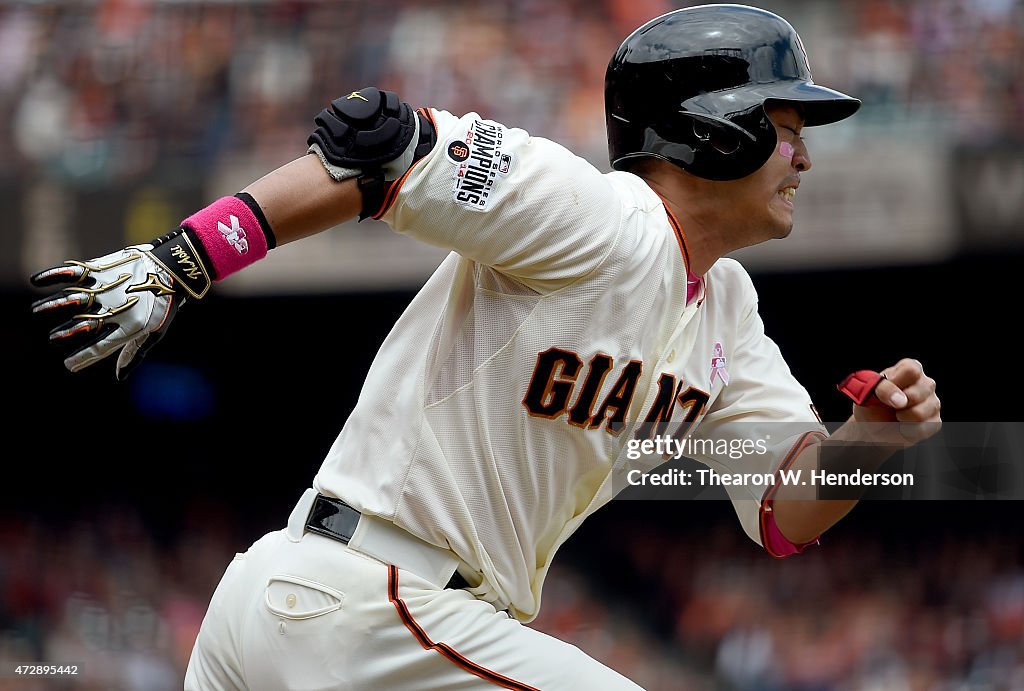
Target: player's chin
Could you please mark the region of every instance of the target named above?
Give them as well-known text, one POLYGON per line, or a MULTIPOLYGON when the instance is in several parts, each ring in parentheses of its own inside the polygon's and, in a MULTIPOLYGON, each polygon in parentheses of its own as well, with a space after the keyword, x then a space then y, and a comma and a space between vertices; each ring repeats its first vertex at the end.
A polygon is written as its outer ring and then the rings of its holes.
POLYGON ((784 201, 776 195, 772 202, 770 210, 772 219, 772 237, 776 239, 782 239, 788 237, 792 231, 794 225, 793 214, 794 208, 791 202, 784 201))
POLYGON ((783 239, 788 237, 791 233, 793 229, 793 222, 788 222, 790 223, 780 224, 776 226, 774 235, 772 236, 776 239, 783 239))
POLYGON ((775 221, 772 225, 772 239, 782 239, 786 238, 791 234, 794 225, 791 217, 785 218, 781 218, 775 217, 775 221))

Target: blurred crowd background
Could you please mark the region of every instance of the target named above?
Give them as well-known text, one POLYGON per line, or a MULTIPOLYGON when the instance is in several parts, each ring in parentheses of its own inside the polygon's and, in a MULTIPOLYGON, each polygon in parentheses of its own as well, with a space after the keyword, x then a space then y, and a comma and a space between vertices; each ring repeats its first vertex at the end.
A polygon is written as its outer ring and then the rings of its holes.
MULTIPOLYGON (((783 691, 917 691, 1014 690, 1024 688, 1024 563, 1019 536, 1006 526, 938 535, 922 516, 915 520, 930 536, 891 526, 863 511, 869 525, 888 532, 888 540, 859 529, 825 539, 822 546, 793 559, 776 562, 759 551, 729 520, 727 502, 700 502, 700 506, 670 511, 677 521, 697 520, 702 530, 672 523, 656 529, 649 522, 669 518, 668 507, 631 507, 631 514, 595 515, 596 526, 567 545, 546 583, 542 614, 531 626, 571 642, 652 691, 688 690, 783 691)), ((225 565, 225 560, 247 537, 228 516, 203 506, 187 529, 166 540, 157 539, 136 511, 124 507, 75 520, 59 529, 36 524, 0 524, 0 664, 32 660, 81 663, 82 677, 44 685, 6 678, 0 688, 152 691, 178 688, 211 592, 225 565)))
MULTIPOLYGON (((9 283, 57 257, 108 252, 110 247, 149 240, 211 197, 233 192, 255 177, 302 154, 312 118, 331 98, 369 84, 395 91, 412 104, 480 114, 555 140, 607 170, 603 100, 604 73, 609 57, 632 28, 683 3, 660 0, 393 0, 378 2, 292 0, 221 2, 133 0, 18 2, 0 2, 0 144, 0 199, 26 231, 0 238, 0 282, 9 283)), ((1024 3, 1014 0, 768 0, 761 5, 789 17, 802 34, 817 81, 857 96, 866 104, 856 118, 807 134, 813 158, 821 165, 800 189, 800 219, 816 233, 799 234, 783 248, 769 244, 740 254, 753 265, 783 268, 874 262, 939 261, 960 250, 1024 243, 1018 218, 1024 211, 1024 66, 1024 3)), ((371 222, 343 235, 288 248, 275 268, 263 267, 229 284, 235 290, 390 287, 411 288, 437 264, 441 255, 376 231, 371 222), (412 265, 395 267, 396 255, 412 265)))
MULTIPOLYGON (((371 84, 394 90, 411 103, 462 112, 473 110, 561 142, 599 164, 604 161, 603 76, 610 54, 631 30, 650 18, 684 4, 657 0, 540 0, 500 1, 390 0, 386 2, 319 2, 308 0, 205 2, 134 0, 88 0, 80 2, 5 2, 0 11, 0 122, 11 123, 0 131, 0 171, 10 176, 43 171, 77 184, 130 179, 184 158, 192 166, 209 167, 219 158, 238 152, 286 161, 300 150, 312 117, 333 95, 371 84)), ((760 3, 789 17, 799 28, 810 53, 816 80, 860 97, 866 106, 852 127, 927 128, 929 135, 978 142, 1020 137, 1024 110, 1024 9, 1018 0, 853 0, 818 2, 790 0, 760 3)))
MULTIPOLYGON (((331 98, 369 84, 395 90, 411 103, 479 113, 561 142, 606 169, 602 90, 605 66, 615 46, 642 21, 685 4, 656 0, 449 0, 200 2, 140 0, 13 1, 0 2, 0 209, 0 307, 20 318, 30 298, 23 277, 47 263, 156 236, 230 184, 301 155, 311 119, 331 98)), ((354 402, 368 362, 422 274, 412 271, 393 292, 346 297, 247 299, 211 296, 126 385, 116 386, 109 371, 66 375, 27 320, 14 319, 0 355, 12 366, 4 390, 17 409, 4 419, 9 451, 0 496, 0 689, 179 689, 185 663, 212 590, 231 555, 283 521, 354 402), (297 323, 339 313, 362 329, 358 340, 305 332, 297 339, 272 320, 260 358, 235 350, 256 321, 285 312, 297 323), (255 399, 276 426, 250 448, 228 447, 223 433, 255 399), (14 679, 7 669, 16 661, 81 662, 86 674, 70 681, 14 679), (230 369, 217 356, 227 351, 236 360, 230 369)), ((863 506, 818 548, 786 561, 771 560, 743 536, 726 502, 665 503, 613 502, 568 542, 549 579, 537 627, 572 642, 651 689, 938 691, 1024 689, 1024 545, 1015 506, 863 506)), ((863 285, 864 271, 810 276, 756 277, 769 326, 839 305, 884 304, 907 315, 887 341, 856 355, 887 362, 907 344, 934 346, 931 373, 963 394, 943 401, 962 420, 1019 419, 1020 402, 974 391, 995 375, 981 365, 1008 348, 1000 336, 1009 312, 952 313, 945 290, 954 279, 972 301, 1013 302, 1017 249, 1024 234, 1024 3, 1019 0, 789 0, 756 3, 790 18, 807 44, 816 80, 863 99, 862 113, 835 129, 809 132, 810 145, 842 172, 844 159, 876 181, 920 150, 949 167, 948 187, 918 191, 960 202, 936 212, 961 238, 956 248, 987 252, 966 268, 929 256, 925 269, 872 274, 885 286, 863 285), (910 298, 881 303, 884 286, 910 298), (878 144, 892 156, 863 157, 878 144)), ((849 364, 833 346, 830 359, 785 329, 777 338, 796 372, 819 395, 849 364)), ((881 243, 900 234, 899 208, 914 204, 914 194, 898 192, 860 237, 881 243)), ((867 214, 889 184, 843 190, 867 214)), ((847 327, 841 316, 821 324, 817 338, 847 327)), ((290 280, 317 275, 306 255, 290 280)), ((923 252, 946 241, 925 233, 917 247, 923 252)), ((372 229, 350 234, 369 249, 372 229)), ((836 198, 824 196, 823 214, 834 213, 836 198)))

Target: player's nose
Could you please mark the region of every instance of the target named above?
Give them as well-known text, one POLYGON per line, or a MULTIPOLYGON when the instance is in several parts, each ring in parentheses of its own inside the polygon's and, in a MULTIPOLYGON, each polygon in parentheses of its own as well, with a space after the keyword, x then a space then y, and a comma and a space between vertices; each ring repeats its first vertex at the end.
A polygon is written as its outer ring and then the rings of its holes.
POLYGON ((792 166, 801 172, 805 172, 811 169, 812 163, 806 144, 802 141, 798 141, 794 149, 794 154, 792 160, 792 166))

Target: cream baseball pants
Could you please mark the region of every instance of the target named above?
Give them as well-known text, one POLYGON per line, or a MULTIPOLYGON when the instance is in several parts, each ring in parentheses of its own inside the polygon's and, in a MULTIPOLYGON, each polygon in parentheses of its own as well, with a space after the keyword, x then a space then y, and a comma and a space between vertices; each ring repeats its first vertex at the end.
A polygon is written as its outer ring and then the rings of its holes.
POLYGON ((413 573, 367 555, 333 539, 309 532, 282 530, 265 535, 230 563, 215 591, 193 649, 184 684, 186 691, 245 689, 253 691, 336 690, 397 691, 471 689, 541 689, 546 691, 640 689, 637 685, 583 653, 578 648, 526 626, 465 590, 447 589, 413 573))

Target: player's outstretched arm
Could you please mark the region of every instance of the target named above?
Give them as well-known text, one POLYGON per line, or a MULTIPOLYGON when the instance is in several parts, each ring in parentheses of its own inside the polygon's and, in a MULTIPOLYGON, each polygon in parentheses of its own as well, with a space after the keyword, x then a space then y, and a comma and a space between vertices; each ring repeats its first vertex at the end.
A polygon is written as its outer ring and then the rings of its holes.
POLYGON ((147 243, 129 246, 103 256, 83 261, 71 260, 35 273, 30 280, 34 287, 57 290, 33 303, 32 312, 50 321, 49 341, 59 347, 66 367, 74 373, 119 352, 115 373, 122 380, 163 337, 181 306, 188 301, 202 299, 214 283, 264 257, 274 246, 322 231, 359 214, 362 196, 354 178, 335 183, 314 154, 309 154, 270 173, 235 196, 222 198, 184 220, 179 227, 147 243))
POLYGON ((360 215, 362 204, 362 194, 354 177, 337 182, 330 177, 316 155, 308 154, 275 170, 244 188, 241 192, 249 194, 256 200, 276 238, 277 244, 281 245, 316 234, 360 215))
MULTIPOLYGON (((854 403, 851 417, 828 439, 805 449, 790 467, 806 477, 820 467, 821 459, 827 458, 829 467, 840 470, 845 466, 869 473, 875 470, 895 452, 925 440, 938 432, 941 427, 941 408, 934 379, 926 375, 920 361, 904 358, 895 365, 882 371, 882 378, 871 391, 866 391, 861 404, 854 403)), ((781 485, 775 495, 773 506, 775 523, 784 536, 793 543, 800 544, 812 541, 848 513, 858 501, 854 499, 816 500, 816 487, 793 485, 781 485)))
POLYGON ((365 203, 378 204, 386 185, 404 173, 416 158, 433 147, 433 131, 421 125, 421 118, 391 93, 368 87, 335 100, 314 119, 315 127, 307 142, 309 153, 269 173, 233 196, 221 198, 190 216, 164 236, 85 261, 73 260, 38 272, 29 279, 35 287, 58 290, 32 304, 33 313, 53 320, 48 339, 62 349, 65 366, 74 373, 118 352, 116 375, 122 379, 164 335, 183 303, 204 298, 213 283, 259 260, 277 245, 312 235, 359 215, 366 217, 365 203))

